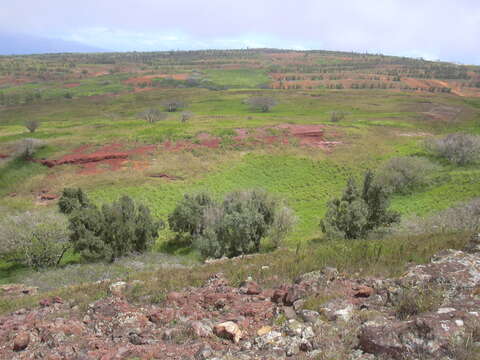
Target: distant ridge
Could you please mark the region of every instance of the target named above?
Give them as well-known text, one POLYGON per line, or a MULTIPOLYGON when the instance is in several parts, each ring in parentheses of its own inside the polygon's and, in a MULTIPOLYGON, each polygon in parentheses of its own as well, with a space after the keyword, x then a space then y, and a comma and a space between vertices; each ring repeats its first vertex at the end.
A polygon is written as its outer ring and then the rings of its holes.
POLYGON ((23 55, 32 54, 55 53, 61 53, 72 52, 76 53, 87 52, 101 52, 106 50, 97 48, 77 42, 58 39, 53 39, 28 35, 4 33, 0 33, 0 55, 23 55))

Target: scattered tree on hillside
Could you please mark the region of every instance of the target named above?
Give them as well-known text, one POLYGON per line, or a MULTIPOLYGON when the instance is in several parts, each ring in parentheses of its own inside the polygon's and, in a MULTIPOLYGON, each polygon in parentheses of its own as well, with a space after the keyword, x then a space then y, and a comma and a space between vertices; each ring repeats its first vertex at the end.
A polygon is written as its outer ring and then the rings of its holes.
POLYGON ((251 110, 253 111, 268 112, 275 106, 276 106, 278 102, 274 98, 265 96, 255 96, 257 97, 252 97, 246 100, 245 102, 249 105, 251 110))
POLYGON ((180 109, 184 107, 185 107, 185 103, 177 99, 170 99, 163 102, 163 105, 165 109, 165 111, 170 112, 175 112, 180 109))
POLYGON ((158 121, 163 120, 167 118, 167 114, 162 112, 157 109, 148 109, 144 111, 139 114, 139 117, 145 120, 149 123, 154 123, 158 121))
POLYGON ((344 119, 345 117, 345 113, 342 111, 333 111, 331 114, 330 122, 338 122, 344 119))
POLYGON ((181 122, 184 123, 188 121, 193 115, 193 113, 188 111, 184 111, 183 113, 182 111, 181 118, 181 122))
POLYGON ((365 175, 362 188, 359 190, 354 179, 350 178, 344 191, 342 197, 333 199, 327 204, 327 212, 320 224, 322 230, 328 238, 336 239, 334 238, 354 239, 365 238, 371 232, 380 228, 388 227, 393 224, 399 222, 400 216, 397 212, 389 210, 389 202, 387 193, 382 185, 377 184, 374 180, 374 176, 371 171, 367 171, 365 175))
POLYGON ((35 120, 28 120, 25 122, 25 126, 29 131, 30 133, 34 133, 39 126, 40 125, 39 121, 35 120))

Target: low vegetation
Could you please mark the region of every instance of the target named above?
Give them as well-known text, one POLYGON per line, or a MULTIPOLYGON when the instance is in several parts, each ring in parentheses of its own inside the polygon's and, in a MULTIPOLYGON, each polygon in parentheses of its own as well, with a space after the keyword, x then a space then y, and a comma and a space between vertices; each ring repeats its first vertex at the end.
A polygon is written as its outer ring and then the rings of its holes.
POLYGON ((268 112, 272 110, 272 108, 278 104, 277 100, 271 97, 263 96, 255 96, 257 97, 252 97, 246 100, 245 102, 249 105, 251 110, 253 111, 264 112, 268 112))
POLYGON ((0 221, 0 253, 3 259, 11 262, 15 262, 23 264, 36 270, 59 265, 64 255, 70 246, 68 239, 67 221, 65 217, 59 214, 52 212, 36 212, 28 212, 7 216, 0 221))
POLYGON ((141 253, 151 248, 158 235, 158 231, 163 227, 163 223, 153 219, 148 208, 141 204, 137 205, 131 198, 125 196, 110 204, 104 204, 100 209, 95 205, 91 203, 81 189, 65 189, 59 203, 60 210, 69 217, 70 239, 74 252, 78 253, 85 259, 90 261, 103 260, 112 262, 117 258, 134 253, 141 253))
POLYGON ((435 178, 435 173, 440 168, 426 158, 414 157, 398 157, 391 159, 384 165, 378 171, 377 181, 389 191, 395 193, 405 194, 422 188, 433 183, 435 178))
POLYGON ((222 203, 217 202, 209 194, 186 195, 169 217, 170 228, 177 233, 177 238, 188 236, 193 246, 205 257, 219 258, 225 256, 229 257, 260 252, 260 241, 270 235, 274 245, 278 246, 294 225, 295 219, 291 211, 265 192, 258 190, 232 192, 226 195, 222 203))
POLYGON ((435 155, 441 158, 445 159, 454 164, 461 165, 465 165, 477 162, 480 158, 480 136, 463 133, 454 133, 441 138, 428 140, 426 144, 428 149, 435 155))

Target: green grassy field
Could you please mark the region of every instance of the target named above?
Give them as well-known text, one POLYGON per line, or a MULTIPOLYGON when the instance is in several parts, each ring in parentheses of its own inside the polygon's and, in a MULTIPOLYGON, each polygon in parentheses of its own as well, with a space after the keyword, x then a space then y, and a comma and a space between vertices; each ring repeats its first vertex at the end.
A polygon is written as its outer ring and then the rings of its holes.
MULTIPOLYGON (((417 154, 425 155, 422 145, 424 134, 433 135, 454 131, 478 129, 476 102, 467 101, 451 95, 437 95, 385 94, 380 91, 329 91, 325 90, 294 93, 270 90, 239 90, 211 91, 203 89, 170 89, 100 98, 78 98, 3 110, 0 142, 5 150, 11 142, 30 137, 47 141, 48 147, 36 156, 55 158, 83 144, 102 145, 119 142, 129 146, 160 143, 167 140, 194 139, 197 133, 207 132, 222 138, 222 146, 217 149, 198 149, 173 153, 160 149, 148 160, 149 168, 133 172, 127 169, 90 176, 77 175, 78 167, 69 165, 48 169, 38 164, 15 161, 4 164, 0 178, 0 190, 4 207, 21 209, 32 207, 32 193, 46 187, 57 194, 65 186, 82 186, 99 202, 114 200, 123 194, 128 194, 147 203, 158 217, 165 218, 183 193, 208 189, 218 195, 237 189, 261 187, 285 199, 299 217, 299 224, 289 240, 293 244, 319 235, 318 222, 325 210, 326 201, 339 193, 350 175, 359 176, 368 168, 375 168, 391 157, 417 154), (326 124, 325 138, 341 142, 331 152, 297 145, 236 146, 230 141, 235 128, 255 128, 285 124, 326 124), (136 117, 141 110, 157 106, 166 98, 185 98, 188 110, 195 114, 188 123, 180 123, 178 113, 170 113, 166 121, 150 124, 136 117), (416 110, 416 103, 430 101, 435 106, 447 106, 461 109, 467 115, 463 118, 432 121, 416 110), (265 94, 277 98, 280 104, 268 113, 253 113, 242 101, 253 94, 265 94), (146 174, 153 171, 164 172, 183 177, 182 181, 169 182, 149 178, 146 174), (39 119, 41 127, 33 134, 27 133, 22 121, 29 118, 39 119), (330 112, 339 110, 347 114, 345 119, 335 124, 330 122, 330 112), (16 191, 17 197, 5 196, 16 191)), ((459 168, 443 165, 441 182, 423 191, 393 198, 393 206, 407 216, 411 214, 428 214, 477 195, 480 189, 476 179, 479 171, 478 167, 459 168)))

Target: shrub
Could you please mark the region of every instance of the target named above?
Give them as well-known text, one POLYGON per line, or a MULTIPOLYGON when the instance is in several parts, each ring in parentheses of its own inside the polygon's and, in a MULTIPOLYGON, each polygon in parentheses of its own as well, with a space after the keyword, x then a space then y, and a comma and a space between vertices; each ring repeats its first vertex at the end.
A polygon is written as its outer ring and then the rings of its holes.
POLYGON ((293 226, 295 218, 290 209, 283 206, 264 191, 255 190, 233 192, 227 195, 222 203, 214 202, 210 196, 203 194, 192 196, 186 195, 169 217, 170 228, 178 234, 187 234, 191 237, 193 245, 206 257, 219 257, 226 256, 230 257, 258 252, 261 240, 269 236, 277 247, 293 226))
POLYGON ((146 120, 149 123, 154 123, 158 121, 163 120, 167 118, 167 114, 159 111, 158 109, 147 109, 139 114, 138 116, 142 119, 146 120))
POLYGON ((429 217, 411 217, 403 221, 396 229, 396 233, 419 234, 444 233, 451 233, 476 232, 480 231, 480 198, 476 198, 469 201, 442 211, 429 217))
POLYGON ((331 200, 327 205, 327 211, 325 216, 320 223, 321 228, 328 238, 332 239, 337 238, 352 239, 365 238, 372 231, 391 226, 393 224, 399 222, 400 216, 397 212, 389 210, 389 201, 387 193, 384 187, 374 181, 374 175, 370 170, 365 173, 362 189, 359 190, 354 179, 350 178, 344 191, 342 197, 331 200))
POLYGON ((32 159, 34 155, 37 150, 42 148, 45 146, 45 142, 41 140, 32 138, 26 138, 21 140, 15 144, 14 149, 14 153, 18 156, 24 159, 28 160, 32 159))
POLYGON ((25 122, 25 126, 29 131, 30 133, 34 133, 39 126, 41 124, 38 121, 34 120, 28 120, 25 122))
POLYGON ((401 320, 405 320, 412 316, 413 316, 427 312, 437 310, 443 300, 443 293, 442 289, 436 287, 423 285, 423 286, 412 288, 403 288, 400 293, 397 299, 394 301, 396 317, 401 320))
POLYGON ((24 264, 34 269, 38 269, 58 265, 69 247, 68 238, 67 222, 65 217, 59 214, 51 212, 26 212, 21 214, 9 216, 3 219, 0 224, 0 251, 2 256, 24 264))
POLYGON ((200 194, 193 195, 185 194, 183 199, 178 204, 174 210, 169 216, 168 220, 170 229, 180 235, 186 234, 192 239, 197 235, 203 232, 204 228, 203 219, 205 208, 217 205, 209 194, 205 193, 198 193, 200 194))
POLYGON ((117 258, 132 253, 142 253, 150 248, 158 235, 158 231, 163 227, 163 223, 156 221, 151 217, 149 209, 141 204, 137 205, 131 198, 124 196, 111 204, 104 204, 101 209, 90 203, 87 197, 80 189, 74 190, 66 189, 59 202, 62 211, 69 214, 70 241, 73 246, 74 251, 87 260, 102 260, 113 261, 117 258))
POLYGON ((333 111, 331 114, 330 121, 333 122, 338 122, 344 119, 345 117, 345 113, 341 111, 333 111))
POLYGON ((250 107, 251 111, 269 112, 273 107, 277 105, 277 100, 271 97, 261 96, 255 96, 257 97, 252 97, 248 99, 245 101, 250 107))
POLYGON ((175 112, 180 109, 184 107, 185 107, 184 101, 183 103, 182 101, 175 99, 170 99, 163 102, 163 105, 165 109, 165 111, 170 112, 175 112))
POLYGON ((426 142, 427 149, 437 156, 445 159, 452 163, 459 165, 466 165, 478 161, 480 158, 480 136, 462 133, 456 133, 454 134, 450 134, 442 138, 436 139, 431 139, 426 142))
POLYGON ((432 174, 439 168, 427 159, 416 157, 399 157, 390 159, 379 171, 377 178, 378 183, 382 184, 389 191, 396 193, 406 193, 410 192, 416 188, 428 185, 434 180, 432 174))
POLYGON ((193 113, 188 111, 184 111, 183 113, 182 111, 181 118, 181 122, 183 122, 183 123, 188 121, 193 115, 193 113))
POLYGON ((59 209, 61 213, 69 215, 75 210, 89 207, 92 205, 86 194, 84 193, 82 189, 78 188, 65 188, 62 193, 62 195, 58 203, 59 209))

